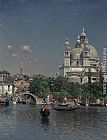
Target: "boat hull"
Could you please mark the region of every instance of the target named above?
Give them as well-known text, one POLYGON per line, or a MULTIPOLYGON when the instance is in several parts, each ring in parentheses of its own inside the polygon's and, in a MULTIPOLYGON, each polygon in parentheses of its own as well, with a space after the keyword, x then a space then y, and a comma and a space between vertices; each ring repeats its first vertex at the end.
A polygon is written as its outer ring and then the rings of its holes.
MULTIPOLYGON (((95 107, 93 106, 101 107, 105 107, 107 105, 105 104, 88 104, 88 106, 92 106, 95 107)), ((82 106, 86 106, 86 104, 84 103, 79 103, 81 107, 82 106)))
POLYGON ((79 108, 79 106, 75 105, 77 106, 69 106, 68 104, 66 105, 56 105, 54 108, 55 110, 60 111, 70 111, 75 110, 79 108))
POLYGON ((70 111, 78 109, 80 107, 72 107, 74 108, 70 107, 72 108, 54 108, 55 110, 60 111, 70 111))
POLYGON ((48 118, 50 114, 50 111, 47 109, 41 109, 40 113, 43 119, 44 118, 48 118))

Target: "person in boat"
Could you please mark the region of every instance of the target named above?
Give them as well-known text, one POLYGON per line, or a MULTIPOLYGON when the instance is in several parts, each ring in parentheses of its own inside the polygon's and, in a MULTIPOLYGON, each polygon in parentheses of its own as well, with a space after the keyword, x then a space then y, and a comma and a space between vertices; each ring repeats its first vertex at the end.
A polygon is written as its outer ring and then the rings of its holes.
POLYGON ((44 104, 43 107, 42 107, 40 112, 42 117, 45 118, 49 117, 50 113, 51 106, 48 104, 47 103, 45 96, 43 99, 44 100, 44 104))
POLYGON ((74 106, 77 106, 77 102, 74 100, 73 99, 74 106))
POLYGON ((41 110, 41 114, 43 118, 45 118, 49 117, 50 113, 51 106, 48 104, 47 105, 47 101, 42 108, 41 110))
POLYGON ((67 98, 65 96, 64 101, 65 105, 67 102, 67 98))
POLYGON ((48 110, 43 107, 40 112, 43 119, 44 118, 48 118, 50 114, 50 110, 48 110))
POLYGON ((45 97, 43 98, 44 104, 47 104, 46 98, 45 97))

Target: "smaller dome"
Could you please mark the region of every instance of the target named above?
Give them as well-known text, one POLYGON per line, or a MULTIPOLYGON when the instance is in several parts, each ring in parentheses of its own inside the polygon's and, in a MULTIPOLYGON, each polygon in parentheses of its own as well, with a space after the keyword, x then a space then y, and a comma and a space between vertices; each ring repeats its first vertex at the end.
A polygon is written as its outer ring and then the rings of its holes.
POLYGON ((5 74, 11 74, 6 70, 2 70, 4 71, 0 71, 0 73, 5 74))
POLYGON ((83 29, 81 35, 82 36, 86 36, 85 30, 83 26, 83 29))
POLYGON ((80 36, 78 36, 77 43, 80 44, 80 36))
POLYGON ((68 39, 66 39, 65 44, 65 46, 69 46, 70 45, 68 39))
POLYGON ((86 34, 87 33, 83 32, 82 31, 81 36, 86 36, 86 34))

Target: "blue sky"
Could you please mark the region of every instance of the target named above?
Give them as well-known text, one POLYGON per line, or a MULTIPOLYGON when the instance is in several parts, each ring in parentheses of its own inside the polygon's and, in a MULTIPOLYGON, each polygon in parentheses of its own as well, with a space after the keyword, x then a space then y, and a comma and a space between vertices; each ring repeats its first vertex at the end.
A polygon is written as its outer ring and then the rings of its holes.
POLYGON ((102 51, 104 47, 107 47, 107 0, 0 0, 0 68, 8 70, 12 74, 19 73, 19 66, 20 62, 24 62, 24 72, 28 74, 42 74, 49 75, 58 72, 58 66, 63 63, 63 57, 64 43, 67 37, 68 38, 72 48, 73 46, 74 48, 77 37, 81 32, 83 27, 84 27, 88 37, 90 43, 93 44, 98 51, 100 58, 102 58, 102 51))

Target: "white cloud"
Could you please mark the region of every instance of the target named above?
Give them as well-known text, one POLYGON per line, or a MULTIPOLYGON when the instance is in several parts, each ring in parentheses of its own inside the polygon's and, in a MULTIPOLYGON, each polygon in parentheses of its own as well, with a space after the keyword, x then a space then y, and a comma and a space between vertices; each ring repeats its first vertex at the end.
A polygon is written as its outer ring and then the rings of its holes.
POLYGON ((13 47, 9 45, 7 46, 8 50, 11 50, 12 48, 13 47))
POLYGON ((30 53, 31 51, 31 50, 30 46, 22 46, 22 51, 30 53))
POLYGON ((14 53, 12 55, 13 57, 17 57, 18 55, 14 53))

